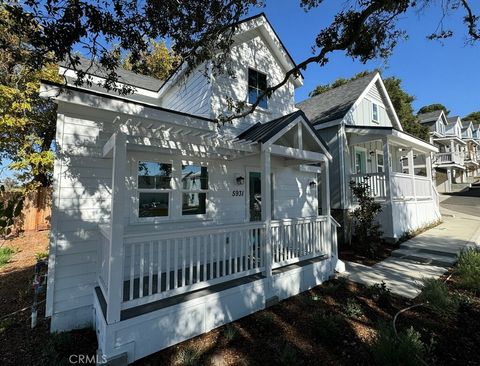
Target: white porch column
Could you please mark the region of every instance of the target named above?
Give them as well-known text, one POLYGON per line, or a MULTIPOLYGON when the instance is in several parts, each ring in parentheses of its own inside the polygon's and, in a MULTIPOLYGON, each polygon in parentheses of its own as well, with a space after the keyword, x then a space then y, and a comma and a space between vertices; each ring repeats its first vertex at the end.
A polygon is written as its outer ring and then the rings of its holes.
MULTIPOLYGON (((389 149, 388 138, 384 137, 382 140, 382 145, 384 157, 384 162, 385 166, 384 170, 385 178, 386 205, 385 209, 387 210, 387 215, 390 219, 389 225, 390 225, 389 229, 391 234, 394 235, 393 209, 393 196, 391 180, 392 165, 390 153, 389 149)), ((384 230, 387 232, 388 234, 388 230, 384 230)))
MULTIPOLYGON (((261 157, 261 166, 262 172, 261 189, 262 195, 261 214, 262 220, 265 224, 265 250, 264 254, 265 274, 270 284, 272 273, 272 248, 271 221, 272 217, 271 186, 271 158, 270 147, 266 147, 262 146, 261 157)), ((267 299, 270 295, 271 284, 269 286, 267 297, 267 299)))
POLYGON ((409 174, 411 178, 412 189, 413 191, 413 196, 415 199, 416 200, 415 178, 414 169, 414 155, 413 150, 411 147, 408 151, 407 157, 408 159, 408 164, 409 174))
POLYGON ((123 287, 123 273, 124 245, 123 241, 124 223, 123 224, 124 211, 126 172, 126 163, 127 159, 126 150, 126 136, 118 131, 114 136, 113 154, 111 206, 110 229, 110 240, 108 268, 108 285, 107 308, 107 323, 110 324, 120 321, 120 316, 123 287))
POLYGON ((332 274, 336 267, 338 259, 338 253, 337 242, 333 240, 332 230, 336 230, 336 228, 332 228, 331 214, 330 209, 330 196, 329 173, 329 162, 326 157, 321 166, 322 196, 322 215, 327 216, 327 220, 325 223, 325 235, 320 237, 320 238, 324 237, 329 242, 325 244, 328 246, 330 253, 327 253, 331 259, 331 270, 332 274))

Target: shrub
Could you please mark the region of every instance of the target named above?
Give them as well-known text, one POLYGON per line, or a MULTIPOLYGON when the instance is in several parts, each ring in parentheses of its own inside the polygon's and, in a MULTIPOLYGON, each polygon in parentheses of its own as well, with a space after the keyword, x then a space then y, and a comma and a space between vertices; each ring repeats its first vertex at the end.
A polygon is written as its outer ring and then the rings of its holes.
POLYGON ((185 347, 181 349, 180 349, 176 356, 174 363, 175 365, 188 366, 192 366, 201 365, 200 359, 201 355, 201 353, 198 349, 191 347, 185 347))
POLYGON ((444 282, 440 280, 431 278, 429 279, 423 279, 423 285, 422 292, 420 298, 422 301, 427 303, 434 311, 440 315, 446 316, 450 316, 454 314, 458 309, 458 301, 452 297, 449 293, 448 288, 444 282))
POLYGON ((353 210, 350 214, 353 220, 356 245, 352 248, 358 253, 365 256, 373 258, 377 257, 382 241, 381 237, 384 233, 380 230, 381 226, 375 222, 376 217, 382 210, 380 203, 376 202, 374 198, 370 194, 371 190, 367 181, 357 183, 351 180, 350 187, 353 195, 358 203, 358 207, 353 210))
POLYGON ((236 337, 237 337, 238 333, 237 329, 232 325, 228 324, 230 325, 226 325, 223 330, 223 335, 226 341, 229 342, 233 341, 236 337))
POLYGON ((349 298, 344 308, 344 311, 347 316, 353 318, 358 318, 362 317, 363 313, 362 307, 361 306, 356 299, 352 298, 349 298))
POLYGON ((341 323, 342 319, 340 316, 321 311, 314 314, 313 321, 315 332, 323 341, 329 343, 334 344, 340 339, 341 335, 341 323))
POLYGON ((391 292, 384 281, 380 282, 382 283, 377 283, 369 287, 368 286, 367 292, 371 298, 381 306, 387 306, 391 305, 391 292))
POLYGON ((471 249, 462 252, 459 258, 457 266, 459 277, 459 282, 460 286, 466 289, 471 290, 476 292, 480 292, 480 251, 471 249))
POLYGON ((10 261, 11 257, 14 253, 15 252, 12 248, 6 247, 2 247, 4 248, 0 248, 0 267, 4 265, 10 261))
POLYGON ((35 255, 36 260, 38 261, 48 258, 48 252, 36 252, 35 255))
POLYGON ((420 333, 416 331, 412 326, 406 330, 400 333, 397 338, 391 324, 381 323, 379 326, 376 339, 372 346, 373 357, 378 364, 386 366, 396 366, 400 365, 409 366, 425 365, 424 357, 431 351, 431 346, 425 345, 421 339, 420 333))
POLYGON ((293 366, 302 365, 303 363, 297 351, 291 346, 287 344, 282 350, 279 355, 279 363, 280 365, 289 366, 293 366))

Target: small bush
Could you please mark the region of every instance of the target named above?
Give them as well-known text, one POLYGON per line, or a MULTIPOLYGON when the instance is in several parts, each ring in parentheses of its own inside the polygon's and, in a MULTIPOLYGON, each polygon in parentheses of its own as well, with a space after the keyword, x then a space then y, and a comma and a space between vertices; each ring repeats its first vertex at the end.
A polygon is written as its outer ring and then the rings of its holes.
POLYGON ((233 341, 238 335, 238 331, 237 330, 234 326, 229 324, 225 326, 222 333, 226 341, 229 342, 233 341))
POLYGON ((181 349, 180 349, 176 356, 174 363, 175 365, 188 366, 194 366, 201 365, 200 359, 201 355, 200 351, 192 347, 185 347, 181 349))
POLYGON ((48 258, 49 255, 48 252, 36 252, 35 255, 36 260, 39 261, 43 260, 44 259, 48 258))
POLYGON ((381 306, 383 307, 391 305, 391 292, 384 281, 380 282, 382 283, 377 283, 369 287, 368 286, 367 292, 371 298, 381 306))
POLYGON ((323 342, 334 344, 339 340, 341 336, 341 323, 342 319, 340 316, 321 311, 314 314, 313 321, 313 325, 316 333, 323 342))
POLYGON ((379 326, 376 339, 372 347, 373 356, 378 364, 386 366, 396 366, 400 365, 409 366, 425 365, 424 357, 430 352, 431 348, 423 343, 419 333, 412 327, 399 334, 398 339, 396 336, 392 326, 390 324, 382 323, 379 326))
POLYGON ((459 258, 457 266, 458 270, 459 278, 459 283, 461 287, 471 291, 480 292, 480 251, 471 249, 462 252, 459 258))
POLYGON ((289 366, 293 366, 302 365, 303 363, 297 351, 291 346, 287 344, 282 350, 279 355, 279 363, 280 365, 289 366))
POLYGON ((361 306, 356 299, 350 298, 349 298, 344 308, 345 315, 351 318, 355 318, 357 319, 363 316, 363 311, 361 306))
POLYGON ((15 252, 12 248, 6 247, 2 247, 4 248, 0 248, 0 267, 6 264, 10 261, 11 257, 14 253, 15 252))
POLYGON ((449 293, 448 288, 445 283, 440 280, 431 278, 429 279, 423 279, 423 285, 422 292, 420 298, 422 301, 427 303, 434 311, 440 315, 445 316, 450 316, 454 314, 458 309, 458 301, 452 297, 449 293))

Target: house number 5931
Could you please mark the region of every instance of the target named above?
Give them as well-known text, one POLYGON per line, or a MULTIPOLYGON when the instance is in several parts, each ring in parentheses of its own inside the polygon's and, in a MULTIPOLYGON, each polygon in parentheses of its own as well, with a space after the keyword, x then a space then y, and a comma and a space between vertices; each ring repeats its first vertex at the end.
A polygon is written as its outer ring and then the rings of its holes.
POLYGON ((236 196, 234 197, 240 196, 244 196, 244 191, 242 190, 233 190, 232 192, 232 196, 236 196))

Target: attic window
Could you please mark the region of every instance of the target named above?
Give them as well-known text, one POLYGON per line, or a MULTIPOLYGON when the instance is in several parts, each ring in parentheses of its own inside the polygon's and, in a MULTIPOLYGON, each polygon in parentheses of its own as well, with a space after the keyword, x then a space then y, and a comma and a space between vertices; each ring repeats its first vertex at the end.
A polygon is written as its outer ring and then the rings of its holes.
POLYGON ((372 121, 378 123, 379 121, 379 109, 378 104, 374 103, 372 105, 372 121))
MULTIPOLYGON (((248 101, 250 104, 254 104, 262 93, 267 89, 267 75, 250 68, 248 70, 248 101)), ((259 107, 266 109, 268 108, 267 97, 262 97, 259 103, 259 107)))

